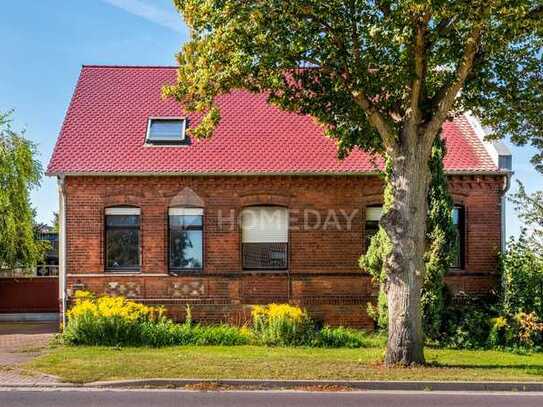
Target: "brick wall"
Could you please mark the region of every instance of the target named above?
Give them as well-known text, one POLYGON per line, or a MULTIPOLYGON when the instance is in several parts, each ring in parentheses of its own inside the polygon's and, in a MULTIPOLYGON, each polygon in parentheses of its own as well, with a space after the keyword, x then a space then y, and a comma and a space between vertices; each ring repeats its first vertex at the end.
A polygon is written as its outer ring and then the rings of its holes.
MULTIPOLYGON (((380 203, 382 198, 382 183, 376 176, 344 177, 66 177, 67 208, 67 268, 69 293, 78 288, 86 288, 98 293, 122 294, 149 303, 166 305, 173 317, 183 318, 185 304, 190 303, 195 318, 209 321, 223 320, 240 321, 247 317, 248 304, 290 301, 308 308, 314 317, 328 323, 367 327, 372 325, 364 311, 366 303, 374 299, 375 293, 368 276, 361 273, 357 266, 357 260, 363 250, 364 222, 364 207, 380 203), (236 219, 243 207, 257 204, 286 206, 290 209, 289 272, 257 273, 242 271, 240 229, 236 219), (200 205, 204 207, 204 270, 199 275, 169 276, 167 266, 167 207, 200 205), (140 273, 104 273, 104 208, 116 205, 134 205, 141 208, 141 224, 140 233, 142 256, 140 273), (316 227, 320 217, 320 227, 316 227)), ((495 285, 496 255, 500 247, 500 192, 503 179, 483 176, 458 176, 451 179, 450 186, 456 204, 464 206, 466 215, 466 249, 464 269, 451 271, 448 281, 454 292, 485 293, 495 285)))

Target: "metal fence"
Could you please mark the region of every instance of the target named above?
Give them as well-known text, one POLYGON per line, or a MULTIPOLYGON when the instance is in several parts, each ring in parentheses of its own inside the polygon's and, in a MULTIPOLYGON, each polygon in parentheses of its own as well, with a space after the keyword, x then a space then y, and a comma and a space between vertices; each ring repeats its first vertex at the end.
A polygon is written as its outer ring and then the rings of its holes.
POLYGON ((39 265, 34 268, 18 268, 12 269, 0 268, 0 278, 25 278, 48 277, 57 277, 59 273, 59 265, 39 265))

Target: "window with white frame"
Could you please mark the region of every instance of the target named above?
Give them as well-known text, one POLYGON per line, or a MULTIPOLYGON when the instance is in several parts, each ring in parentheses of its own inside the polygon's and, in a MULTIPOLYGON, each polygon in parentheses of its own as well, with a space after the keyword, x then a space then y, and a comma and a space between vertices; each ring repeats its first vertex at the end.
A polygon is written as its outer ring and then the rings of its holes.
POLYGON ((147 143, 164 145, 173 144, 183 144, 189 142, 185 134, 186 120, 183 118, 163 118, 157 117, 155 118, 149 118, 146 141, 147 143))
POLYGON ((242 256, 243 268, 247 270, 283 270, 288 268, 288 240, 289 218, 287 208, 274 206, 256 206, 245 208, 242 212, 241 218, 242 236, 242 256))
POLYGON ((169 208, 169 266, 170 272, 177 273, 187 271, 198 271, 202 270, 203 264, 203 208, 169 208))
POLYGON ((140 267, 140 209, 133 207, 114 207, 105 209, 105 243, 106 271, 139 271, 140 267))

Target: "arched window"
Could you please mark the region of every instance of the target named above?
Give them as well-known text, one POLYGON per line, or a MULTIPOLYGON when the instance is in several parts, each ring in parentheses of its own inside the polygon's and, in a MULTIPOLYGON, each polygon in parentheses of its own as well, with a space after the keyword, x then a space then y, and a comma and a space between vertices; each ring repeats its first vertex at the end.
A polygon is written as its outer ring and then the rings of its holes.
POLYGON ((287 269, 288 265, 288 234, 289 222, 288 211, 285 207, 271 206, 256 206, 245 208, 242 212, 241 218, 242 234, 242 250, 243 268, 249 270, 256 270, 260 269, 273 270, 287 269))
POLYGON ((191 271, 201 271, 203 267, 203 208, 169 208, 169 270, 173 273, 177 273, 191 271))
POLYGON ((106 271, 140 271, 140 209, 133 207, 114 207, 105 209, 105 243, 106 271))

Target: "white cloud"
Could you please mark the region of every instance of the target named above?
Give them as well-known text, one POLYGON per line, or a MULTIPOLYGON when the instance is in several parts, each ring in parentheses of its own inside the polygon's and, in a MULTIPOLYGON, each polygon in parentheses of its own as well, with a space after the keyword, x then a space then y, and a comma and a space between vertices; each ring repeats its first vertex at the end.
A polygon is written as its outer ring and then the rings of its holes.
POLYGON ((185 31, 182 20, 176 12, 160 8, 150 4, 142 0, 101 0, 113 6, 121 9, 127 12, 140 17, 174 31, 184 33, 185 31))

